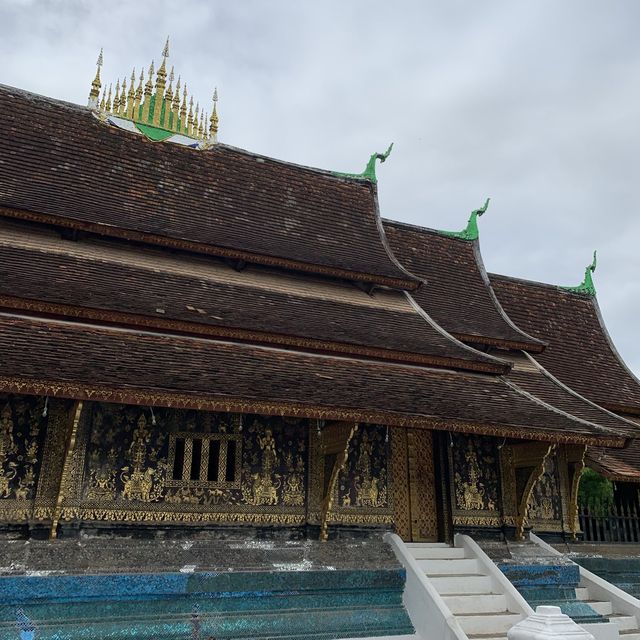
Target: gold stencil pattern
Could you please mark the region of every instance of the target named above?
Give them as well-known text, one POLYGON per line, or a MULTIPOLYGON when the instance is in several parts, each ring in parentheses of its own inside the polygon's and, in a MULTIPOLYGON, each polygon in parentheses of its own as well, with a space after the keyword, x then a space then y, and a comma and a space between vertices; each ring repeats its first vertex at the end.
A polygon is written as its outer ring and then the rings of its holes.
POLYGON ((405 429, 398 428, 391 431, 391 458, 392 480, 392 492, 394 511, 394 521, 396 533, 405 541, 411 541, 411 521, 409 487, 408 455, 407 444, 407 433, 405 429))
POLYGON ((413 541, 429 541, 437 539, 437 518, 434 463, 433 454, 433 435, 431 431, 415 429, 408 429, 407 434, 408 460, 411 523, 411 535, 413 541))

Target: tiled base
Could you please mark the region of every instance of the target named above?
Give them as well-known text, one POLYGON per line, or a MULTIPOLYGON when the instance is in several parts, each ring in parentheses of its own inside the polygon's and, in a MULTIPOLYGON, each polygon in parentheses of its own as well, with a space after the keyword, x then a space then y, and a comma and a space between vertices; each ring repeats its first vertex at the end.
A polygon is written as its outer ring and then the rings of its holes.
POLYGON ((14 640, 18 635, 17 619, 21 618, 23 631, 33 622, 37 640, 72 640, 104 638, 122 639, 135 637, 144 640, 231 639, 312 638, 316 640, 413 634, 413 629, 402 604, 404 577, 403 569, 355 571, 293 571, 201 573, 132 574, 64 576, 16 576, 0 578, 0 638, 14 640))

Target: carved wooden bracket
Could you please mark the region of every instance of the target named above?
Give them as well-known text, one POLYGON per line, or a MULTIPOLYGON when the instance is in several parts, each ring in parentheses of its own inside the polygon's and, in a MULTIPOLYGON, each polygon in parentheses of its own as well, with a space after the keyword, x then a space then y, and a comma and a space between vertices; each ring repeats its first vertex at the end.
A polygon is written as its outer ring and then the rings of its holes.
POLYGON ((527 519, 531 497, 536 483, 544 472, 544 466, 548 455, 553 450, 554 444, 540 442, 522 442, 511 444, 507 444, 500 448, 500 458, 502 481, 503 522, 508 525, 515 526, 515 533, 516 539, 522 539, 527 519))
POLYGON ((512 446, 513 454, 513 463, 516 476, 516 486, 517 510, 515 521, 516 527, 515 536, 517 540, 522 540, 524 536, 524 530, 527 520, 533 489, 544 472, 545 463, 548 456, 554 449, 556 445, 543 443, 523 443, 512 446))
POLYGON ((564 445, 563 448, 565 453, 566 461, 567 491, 567 521, 569 532, 575 541, 579 529, 578 514, 578 492, 581 476, 585 466, 586 445, 564 445))
POLYGON ((325 474, 325 484, 321 506, 321 519, 320 540, 324 541, 328 540, 328 522, 335 493, 335 489, 339 474, 345 466, 348 456, 349 444, 358 427, 357 423, 353 424, 338 422, 332 422, 325 426, 321 434, 322 442, 321 442, 323 462, 326 471, 331 467, 331 475, 325 474))

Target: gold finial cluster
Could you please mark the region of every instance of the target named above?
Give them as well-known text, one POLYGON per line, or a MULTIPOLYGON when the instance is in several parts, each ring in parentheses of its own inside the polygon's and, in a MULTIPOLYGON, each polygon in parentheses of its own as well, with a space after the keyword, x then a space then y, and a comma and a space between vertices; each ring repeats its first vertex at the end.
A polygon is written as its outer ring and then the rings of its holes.
POLYGON ((132 121, 139 125, 176 133, 200 140, 217 141, 218 125, 217 103, 218 97, 216 88, 213 95, 213 108, 210 118, 197 102, 194 108, 194 98, 188 95, 186 83, 182 84, 179 75, 174 89, 174 70, 172 66, 167 77, 167 60, 169 56, 169 38, 167 38, 162 54, 162 61, 156 73, 153 60, 148 71, 147 80, 144 84, 145 73, 143 68, 139 76, 137 86, 135 68, 131 74, 128 88, 126 76, 122 81, 117 80, 114 93, 111 84, 100 93, 102 87, 100 73, 103 62, 102 49, 97 62, 98 67, 89 96, 89 107, 99 111, 132 121))

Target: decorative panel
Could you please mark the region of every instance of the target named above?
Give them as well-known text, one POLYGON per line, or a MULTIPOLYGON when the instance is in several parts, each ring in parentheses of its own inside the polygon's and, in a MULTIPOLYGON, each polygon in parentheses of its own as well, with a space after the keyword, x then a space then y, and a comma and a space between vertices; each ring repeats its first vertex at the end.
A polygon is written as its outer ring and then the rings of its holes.
MULTIPOLYGON (((379 425, 361 424, 355 431, 350 441, 347 459, 336 484, 328 520, 332 524, 366 525, 375 524, 393 524, 393 503, 389 478, 389 460, 391 454, 387 428, 379 425)), ((322 456, 322 427, 316 429, 312 427, 310 433, 312 441, 311 487, 309 522, 319 523, 322 492, 333 464, 325 464, 327 456, 322 456)))
POLYGON ((308 458, 307 445, 308 424, 306 420, 192 411, 155 409, 155 414, 145 408, 120 405, 90 404, 85 412, 76 450, 77 458, 74 474, 75 489, 64 505, 63 518, 70 519, 138 522, 234 522, 288 524, 304 524, 308 458))
POLYGON ((543 472, 533 488, 529 503, 528 516, 528 524, 536 530, 549 531, 562 531, 562 509, 557 455, 551 454, 545 459, 543 472))
POLYGON ((454 525, 467 526, 501 526, 500 502, 500 489, 497 441, 492 438, 463 434, 452 434, 449 453, 453 490, 452 501, 454 525))
POLYGON ((31 396, 0 396, 0 520, 7 522, 26 522, 34 517, 33 511, 36 492, 36 484, 40 469, 48 418, 45 409, 45 399, 31 396))

